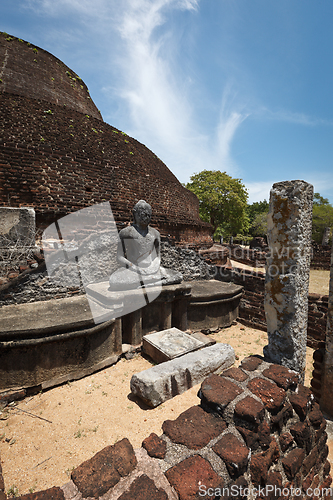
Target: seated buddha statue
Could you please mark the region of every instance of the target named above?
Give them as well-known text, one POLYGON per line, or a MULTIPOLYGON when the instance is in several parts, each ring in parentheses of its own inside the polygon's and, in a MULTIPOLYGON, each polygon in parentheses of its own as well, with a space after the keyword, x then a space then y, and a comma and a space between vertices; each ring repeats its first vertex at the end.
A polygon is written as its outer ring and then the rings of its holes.
POLYGON ((110 277, 109 282, 110 286, 109 290, 121 291, 150 286, 165 285, 180 283, 182 280, 182 275, 178 272, 165 268, 160 265, 160 233, 155 229, 149 226, 151 220, 152 210, 150 205, 142 199, 133 207, 133 214, 134 222, 129 226, 123 229, 119 233, 119 240, 117 252, 117 260, 121 267, 114 272, 110 277))

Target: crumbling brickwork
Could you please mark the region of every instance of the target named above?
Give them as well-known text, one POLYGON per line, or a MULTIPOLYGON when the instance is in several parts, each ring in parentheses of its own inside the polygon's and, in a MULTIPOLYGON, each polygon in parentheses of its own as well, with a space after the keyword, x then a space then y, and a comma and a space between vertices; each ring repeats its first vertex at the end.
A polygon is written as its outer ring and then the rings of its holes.
POLYGON ((132 208, 139 199, 144 199, 151 204, 153 211, 152 225, 157 227, 163 236, 168 236, 175 242, 197 246, 211 243, 211 226, 200 219, 198 200, 194 194, 186 190, 161 160, 145 146, 119 130, 103 122, 84 85, 64 64, 46 52, 15 39, 8 41, 8 36, 0 35, 0 54, 7 61, 0 77, 0 108, 1 117, 0 130, 0 205, 12 207, 29 206, 35 208, 37 228, 44 228, 55 220, 71 212, 105 201, 110 201, 116 221, 126 223, 132 219, 132 208))
POLYGON ((26 500, 50 499, 99 498, 103 496, 117 500, 183 500, 231 498, 315 498, 319 500, 330 498, 331 477, 327 443, 326 422, 310 390, 299 383, 299 374, 279 365, 267 363, 257 356, 243 359, 240 368, 231 367, 218 375, 212 375, 203 382, 199 394, 201 403, 186 410, 175 420, 167 420, 162 424, 163 434, 159 437, 153 433, 143 441, 141 449, 135 450, 126 438, 104 449, 72 471, 71 481, 61 488, 54 488, 20 497, 26 500))
MULTIPOLYGON (((233 273, 233 280, 235 283, 243 286, 243 295, 240 303, 239 312, 240 320, 245 324, 251 327, 267 331, 267 327, 266 322, 264 306, 264 297, 265 275, 259 272, 254 274, 249 270, 239 270, 233 273)), ((328 295, 322 295, 311 293, 308 296, 308 316, 307 339, 307 345, 312 348, 317 349, 320 343, 325 340, 325 335, 327 318, 328 302, 328 295)))

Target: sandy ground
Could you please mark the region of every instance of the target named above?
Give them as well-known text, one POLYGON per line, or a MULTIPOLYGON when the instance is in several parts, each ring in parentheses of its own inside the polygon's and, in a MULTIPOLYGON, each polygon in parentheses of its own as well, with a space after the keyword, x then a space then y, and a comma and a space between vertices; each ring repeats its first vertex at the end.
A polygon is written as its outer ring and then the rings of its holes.
MULTIPOLYGON (((154 409, 149 409, 131 397, 129 385, 131 376, 135 373, 150 367, 151 363, 140 355, 131 360, 121 359, 118 363, 93 375, 80 380, 60 386, 26 399, 6 408, 0 415, 0 452, 6 491, 10 490, 23 494, 65 484, 69 480, 71 470, 106 446, 116 442, 124 437, 128 437, 134 448, 140 447, 143 439, 154 431, 158 436, 162 434, 161 424, 167 419, 175 419, 178 415, 191 406, 199 403, 197 396, 199 385, 154 409), (19 409, 33 413, 35 417, 25 413, 19 409)), ((230 344, 235 350, 237 358, 236 365, 245 357, 252 354, 262 354, 262 348, 267 342, 267 333, 249 328, 238 323, 230 327, 210 335, 218 341, 230 344)), ((312 349, 307 348, 307 356, 306 385, 309 385, 312 368, 312 349)))
MULTIPOLYGON (((116 442, 124 437, 128 437, 135 448, 140 447, 143 439, 153 432, 162 435, 162 423, 167 419, 175 419, 178 415, 191 406, 199 403, 197 396, 199 385, 167 402, 155 409, 150 409, 131 397, 129 385, 132 375, 151 366, 150 361, 137 354, 133 360, 122 359, 112 366, 84 379, 63 385, 13 404, 0 413, 0 453, 6 491, 12 493, 23 494, 65 484, 69 480, 71 470, 106 446, 116 442)), ((267 333, 249 328, 238 323, 211 335, 216 341, 230 344, 236 351, 236 367, 244 357, 253 354, 262 354, 263 347, 267 342, 267 333)), ((310 293, 328 294, 329 271, 310 271, 310 293)), ((305 385, 309 386, 312 369, 312 349, 307 348, 307 364, 305 385)))
MULTIPOLYGON (((315 293, 319 294, 328 295, 329 293, 329 287, 330 271, 326 270, 315 270, 311 269, 310 272, 309 293, 315 293)), ((250 270, 254 273, 265 273, 265 267, 255 268, 247 265, 233 260, 231 260, 232 265, 236 268, 241 269, 246 269, 250 270)))

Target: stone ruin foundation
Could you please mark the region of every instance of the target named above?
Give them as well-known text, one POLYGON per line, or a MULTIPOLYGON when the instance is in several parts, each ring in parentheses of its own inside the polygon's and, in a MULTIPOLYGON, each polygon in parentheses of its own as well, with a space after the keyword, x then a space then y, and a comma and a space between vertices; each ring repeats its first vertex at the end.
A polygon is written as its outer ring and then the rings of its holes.
MULTIPOLYGON (((25 500, 72 500, 99 498, 106 500, 181 500, 232 498, 280 498, 293 500, 299 498, 329 499, 331 480, 327 443, 326 422, 310 390, 299 383, 299 374, 282 366, 265 362, 259 357, 252 356, 243 360, 239 368, 232 367, 217 375, 212 375, 203 382, 199 392, 200 404, 187 409, 175 421, 167 420, 162 424, 163 434, 159 437, 155 434, 150 435, 142 442, 142 448, 135 451, 127 438, 105 448, 72 471, 71 481, 63 486, 21 496, 25 500)), ((0 474, 0 499, 5 499, 3 479, 0 474)))

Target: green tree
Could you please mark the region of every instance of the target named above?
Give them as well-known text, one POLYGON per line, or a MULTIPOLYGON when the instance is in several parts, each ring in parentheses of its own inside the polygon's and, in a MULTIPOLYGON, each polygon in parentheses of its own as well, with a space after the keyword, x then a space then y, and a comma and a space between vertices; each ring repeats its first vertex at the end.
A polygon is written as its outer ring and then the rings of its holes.
POLYGON ((233 178, 224 172, 205 170, 197 174, 192 175, 189 182, 185 187, 194 193, 199 198, 199 207, 200 215, 203 220, 212 224, 214 234, 226 237, 232 235, 247 233, 249 227, 246 209, 247 205, 248 194, 244 184, 238 179, 233 178))
POLYGON ((313 211, 312 238, 318 243, 322 243, 323 235, 326 227, 333 228, 333 208, 328 199, 322 197, 319 193, 315 193, 314 196, 313 207, 313 211))
POLYGON ((247 212, 249 220, 249 226, 250 224, 249 232, 251 236, 265 236, 267 232, 267 217, 269 210, 269 204, 266 200, 258 202, 255 202, 247 206, 247 212))
POLYGON ((258 213, 255 217, 250 227, 250 233, 253 237, 258 236, 265 237, 267 234, 267 220, 268 212, 264 212, 262 213, 258 213))

